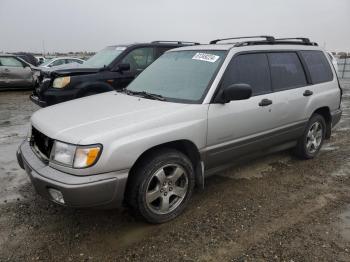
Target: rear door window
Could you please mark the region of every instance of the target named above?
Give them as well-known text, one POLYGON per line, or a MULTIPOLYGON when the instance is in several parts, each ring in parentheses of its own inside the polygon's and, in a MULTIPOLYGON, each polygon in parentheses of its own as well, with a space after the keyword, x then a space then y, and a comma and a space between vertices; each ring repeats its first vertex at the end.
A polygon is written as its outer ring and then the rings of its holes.
POLYGON ((267 53, 268 56, 271 74, 272 82, 272 87, 274 91, 278 91, 295 88, 307 85, 307 82, 304 70, 300 61, 297 54, 293 52, 284 52, 282 53, 267 53))
POLYGON ((228 66, 223 79, 222 87, 225 88, 232 84, 243 83, 248 84, 252 87, 253 95, 259 95, 269 93, 271 92, 271 85, 269 68, 266 54, 243 54, 237 56, 233 58, 228 66))
POLYGON ((311 76, 311 80, 313 84, 316 84, 324 82, 332 81, 333 79, 333 74, 329 63, 326 57, 322 51, 312 50, 310 51, 300 51, 301 54, 307 66, 311 76))

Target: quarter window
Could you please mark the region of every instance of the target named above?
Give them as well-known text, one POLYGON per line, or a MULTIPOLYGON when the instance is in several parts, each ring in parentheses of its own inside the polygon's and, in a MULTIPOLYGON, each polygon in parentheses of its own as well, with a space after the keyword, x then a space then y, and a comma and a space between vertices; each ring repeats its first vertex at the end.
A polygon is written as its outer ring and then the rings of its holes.
POLYGON ((331 81, 333 78, 333 74, 328 61, 327 60, 327 59, 322 51, 301 51, 302 56, 309 70, 311 77, 312 83, 314 84, 331 81))
POLYGON ((267 93, 271 92, 271 85, 269 68, 266 54, 244 54, 233 58, 228 67, 225 73, 222 85, 224 89, 225 88, 230 85, 239 83, 243 83, 248 84, 252 87, 253 95, 258 95, 267 93))
POLYGON ((274 91, 278 91, 283 90, 305 86, 307 83, 305 74, 303 68, 299 59, 296 53, 269 53, 268 56, 270 67, 272 82, 272 87, 274 91))

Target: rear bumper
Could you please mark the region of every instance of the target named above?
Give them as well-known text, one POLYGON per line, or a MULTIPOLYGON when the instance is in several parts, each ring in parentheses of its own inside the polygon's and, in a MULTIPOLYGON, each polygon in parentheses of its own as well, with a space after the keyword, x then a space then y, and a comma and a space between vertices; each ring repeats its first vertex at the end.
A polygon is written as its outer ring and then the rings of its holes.
POLYGON ((331 113, 332 121, 332 127, 333 127, 340 121, 342 113, 342 110, 340 109, 337 110, 331 113))
POLYGON ((85 176, 76 176, 65 173, 55 169, 42 162, 35 154, 32 150, 28 142, 24 141, 20 146, 17 152, 17 157, 19 165, 26 171, 37 193, 45 198, 57 203, 50 194, 49 189, 54 189, 61 192, 65 203, 63 205, 76 208, 89 207, 116 208, 121 206, 123 202, 126 183, 128 175, 128 170, 119 171, 95 175, 85 176))

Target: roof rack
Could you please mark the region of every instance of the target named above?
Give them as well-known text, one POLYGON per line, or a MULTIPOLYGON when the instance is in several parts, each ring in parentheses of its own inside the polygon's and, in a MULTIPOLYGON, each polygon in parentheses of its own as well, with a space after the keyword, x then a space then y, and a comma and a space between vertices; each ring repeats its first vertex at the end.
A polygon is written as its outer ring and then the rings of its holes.
POLYGON ((279 41, 287 41, 289 43, 294 42, 294 44, 299 44, 310 45, 317 46, 319 45, 315 42, 311 42, 309 38, 301 37, 297 37, 293 38, 278 38, 274 40, 279 41), (300 40, 301 42, 302 43, 298 42, 295 42, 295 40, 300 40))
POLYGON ((229 38, 217 39, 210 41, 210 44, 215 44, 222 41, 231 40, 241 39, 258 38, 264 38, 266 42, 267 41, 270 42, 275 41, 275 38, 272 36, 247 36, 243 37, 235 37, 229 38))
POLYGON ((272 36, 249 36, 247 37, 235 37, 222 39, 218 39, 210 41, 210 44, 215 44, 221 41, 232 40, 241 39, 262 38, 262 40, 253 40, 237 42, 234 45, 234 47, 244 46, 251 45, 264 45, 268 44, 272 45, 276 44, 297 45, 305 45, 318 46, 318 44, 314 42, 311 42, 309 38, 300 37, 292 38, 275 38, 272 36))
POLYGON ((190 45, 200 45, 200 43, 199 42, 183 41, 172 41, 164 40, 166 41, 160 40, 156 40, 158 41, 153 41, 150 43, 173 43, 177 44, 190 45))

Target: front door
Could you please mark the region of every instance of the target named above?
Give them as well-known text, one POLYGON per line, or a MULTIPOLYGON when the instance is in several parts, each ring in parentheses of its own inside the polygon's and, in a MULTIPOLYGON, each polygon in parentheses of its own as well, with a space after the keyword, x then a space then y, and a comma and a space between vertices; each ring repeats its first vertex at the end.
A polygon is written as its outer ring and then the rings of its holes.
POLYGON ((258 53, 256 54, 244 54, 233 57, 225 72, 220 88, 224 88, 232 84, 239 83, 245 83, 250 85, 253 91, 252 97, 246 100, 232 101, 225 104, 211 104, 208 113, 207 157, 206 166, 206 170, 229 163, 235 159, 257 149, 263 149, 271 143, 270 139, 268 135, 274 127, 274 120, 271 113, 273 109, 273 94, 271 88, 271 82, 268 62, 266 54, 258 53))

